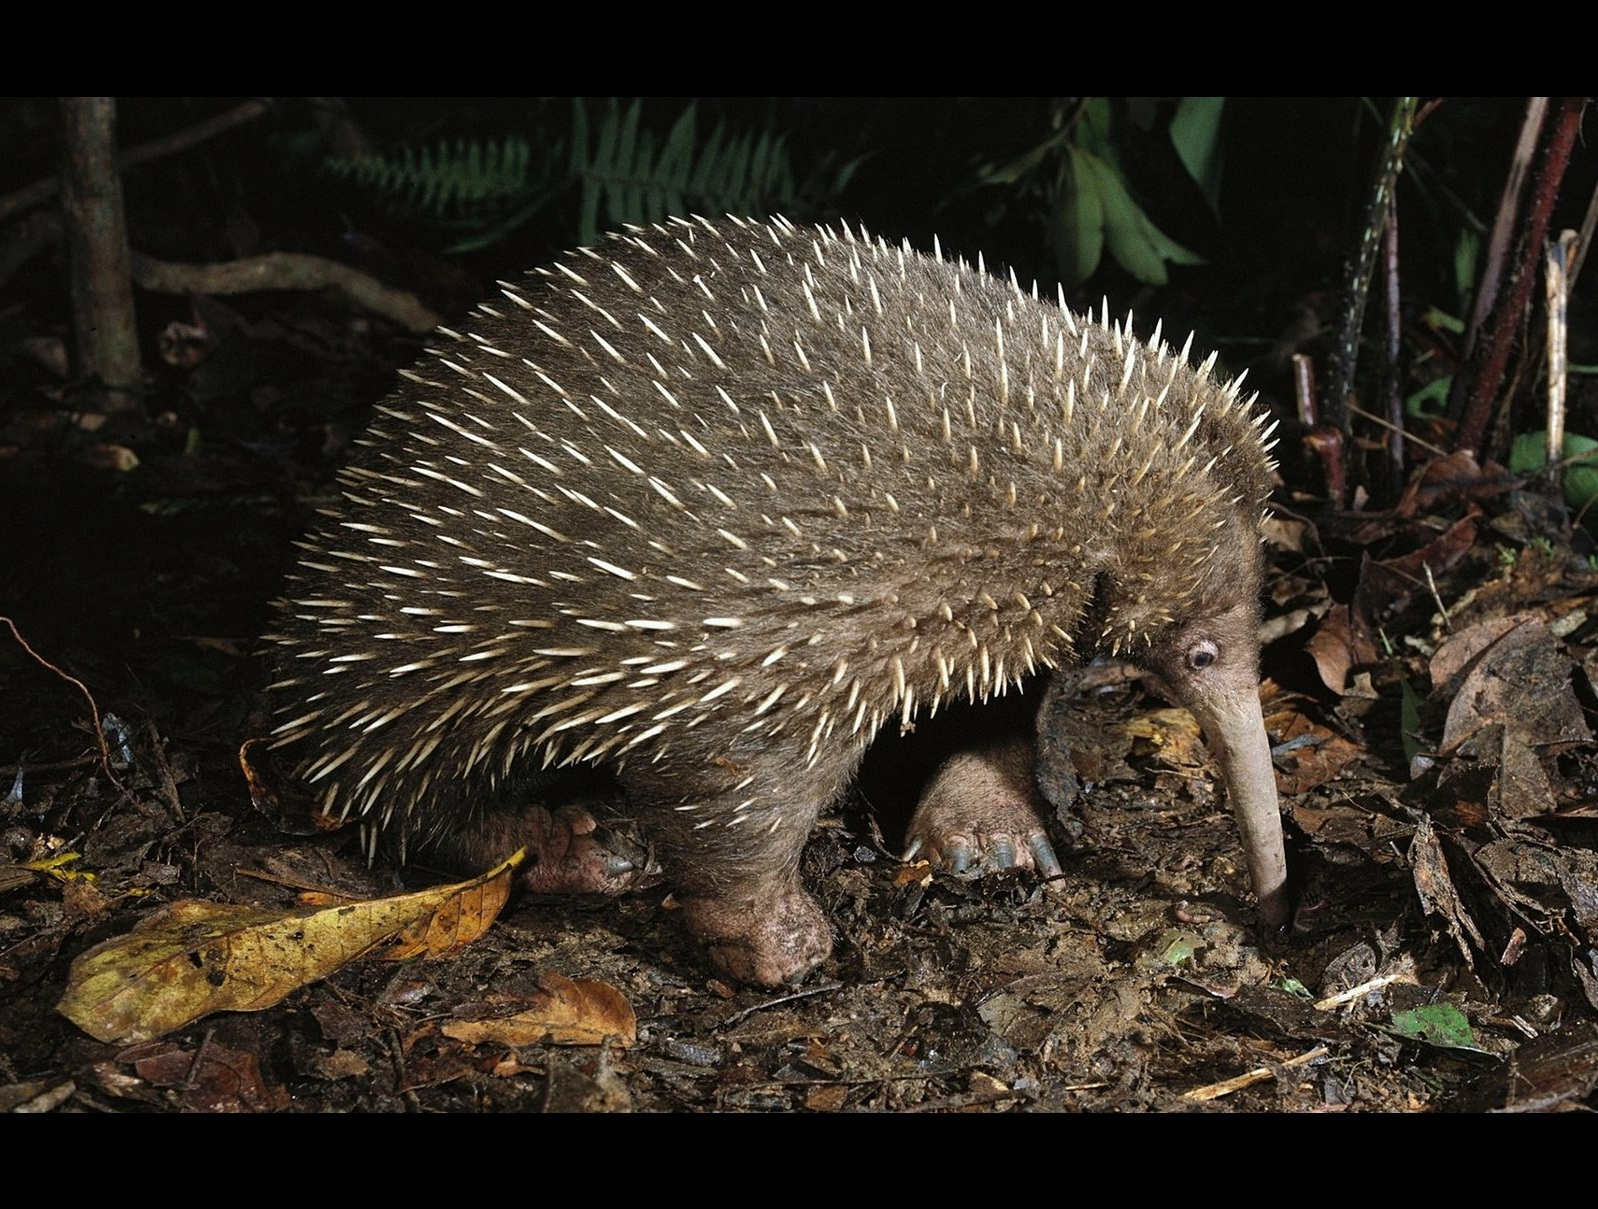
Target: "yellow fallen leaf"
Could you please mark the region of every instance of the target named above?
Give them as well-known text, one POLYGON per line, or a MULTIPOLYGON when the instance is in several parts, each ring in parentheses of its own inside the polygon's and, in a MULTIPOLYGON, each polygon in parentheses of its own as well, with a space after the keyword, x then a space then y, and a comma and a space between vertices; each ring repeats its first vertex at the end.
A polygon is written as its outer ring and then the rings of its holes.
POLYGON ((140 1041, 157 1037, 214 1012, 262 1010, 394 939, 405 956, 438 956, 454 951, 483 931, 506 899, 511 872, 524 856, 521 851, 492 871, 466 882, 328 908, 290 911, 190 901, 177 903, 123 936, 109 940, 77 957, 70 970, 67 988, 56 1010, 101 1041, 140 1041))
POLYGON ((598 1045, 608 1038, 630 1048, 636 1042, 636 1017, 630 1002, 615 988, 604 982, 571 979, 547 973, 540 977, 540 989, 520 1010, 501 1017, 447 1022, 441 1029, 445 1036, 470 1044, 492 1041, 512 1046, 543 1044, 570 1045, 598 1045))
POLYGON ((495 919, 507 900, 512 884, 511 873, 523 858, 525 850, 520 850, 505 863, 479 878, 452 886, 436 888, 448 892, 440 897, 434 909, 403 927, 393 943, 377 955, 385 960, 398 961, 420 956, 436 959, 453 954, 474 941, 495 919))
POLYGON ((79 880, 92 882, 97 879, 98 874, 85 870, 73 870, 70 866, 81 860, 81 854, 75 851, 68 850, 40 860, 20 863, 17 867, 45 874, 64 882, 79 880))

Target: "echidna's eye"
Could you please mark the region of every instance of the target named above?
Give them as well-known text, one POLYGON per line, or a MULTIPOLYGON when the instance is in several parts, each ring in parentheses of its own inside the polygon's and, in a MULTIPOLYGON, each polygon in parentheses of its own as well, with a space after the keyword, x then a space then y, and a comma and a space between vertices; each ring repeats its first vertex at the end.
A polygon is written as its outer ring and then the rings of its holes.
POLYGON ((1213 663, 1218 656, 1218 649, 1215 643, 1209 640, 1203 640, 1190 647, 1187 653, 1187 659, 1190 669, 1197 671, 1202 671, 1213 663))

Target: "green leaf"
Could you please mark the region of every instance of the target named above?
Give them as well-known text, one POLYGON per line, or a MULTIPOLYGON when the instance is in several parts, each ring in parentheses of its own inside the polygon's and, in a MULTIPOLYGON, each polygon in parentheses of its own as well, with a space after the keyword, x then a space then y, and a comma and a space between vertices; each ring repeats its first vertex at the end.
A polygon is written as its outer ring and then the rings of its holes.
POLYGON ((1467 1019, 1453 1004, 1437 1003, 1394 1014, 1388 1031, 1398 1036, 1440 1048, 1484 1052, 1476 1042, 1467 1019))
POLYGON ((1400 718, 1401 737, 1406 765, 1412 765, 1415 758, 1422 750, 1421 745, 1416 737, 1420 730, 1420 700, 1406 678, 1400 677, 1399 684, 1401 695, 1400 718))
POLYGON ((1411 394, 1405 401, 1405 413, 1412 418, 1427 420, 1432 419, 1441 419, 1446 413, 1447 400, 1451 387, 1452 377, 1448 376, 1436 379, 1411 394))
POLYGON ((1459 336, 1465 334, 1466 328, 1464 321, 1434 306, 1427 309, 1423 321, 1436 330, 1459 336))
POLYGON ((721 183, 711 178, 723 159, 722 143, 726 133, 724 123, 718 122, 705 146, 701 150, 698 162, 690 175, 688 191, 692 195, 702 197, 721 190, 721 183))
POLYGON ((1091 97, 1084 102, 1077 125, 1077 144, 1100 160, 1119 165, 1115 144, 1111 134, 1113 119, 1113 111, 1111 103, 1107 97, 1091 97))
POLYGON ((1119 173, 1109 164, 1096 156, 1086 156, 1083 161, 1088 167, 1103 209, 1104 238, 1111 254, 1122 267, 1140 281, 1155 285, 1164 285, 1167 280, 1165 265, 1152 245, 1143 235, 1141 225, 1138 221, 1141 211, 1130 195, 1119 173))
POLYGON ((1218 212, 1222 165, 1219 141, 1219 130, 1225 102, 1224 97, 1183 97, 1179 101, 1169 129, 1169 136, 1178 155, 1189 174, 1199 186, 1212 212, 1218 212))
MULTIPOLYGON (((1578 511, 1589 508, 1598 496, 1598 440, 1568 432, 1564 438, 1562 453, 1565 459, 1577 458, 1584 459, 1565 466, 1561 476, 1561 490, 1568 507, 1578 511)), ((1546 464, 1547 433, 1540 431, 1521 435, 1514 441, 1509 458, 1509 470, 1516 474, 1528 474, 1540 469, 1546 464)))
POLYGON ((1539 469, 1546 464, 1546 432, 1540 432, 1524 434, 1516 438, 1513 443, 1508 461, 1508 468, 1512 474, 1526 474, 1539 469))
POLYGON ((1067 170, 1063 175, 1061 196, 1051 216, 1051 242, 1069 284, 1078 286, 1095 272, 1101 258, 1104 241, 1104 223, 1103 210, 1089 153, 1073 146, 1068 148, 1067 170))
POLYGON ((1462 228, 1455 245, 1453 269, 1455 294, 1460 301, 1461 310, 1466 309, 1477 282, 1482 251, 1482 239, 1478 233, 1467 228, 1462 228))
POLYGON ((1175 242, 1158 229, 1131 196, 1120 173, 1105 161, 1092 157, 1086 161, 1092 168, 1103 207, 1105 239, 1111 254, 1124 269, 1139 280, 1152 285, 1164 285, 1168 279, 1166 263, 1203 264, 1203 258, 1175 242))
POLYGON ((1168 929, 1156 943, 1159 950, 1159 961, 1165 965, 1173 967, 1191 963, 1198 951, 1205 947, 1202 939, 1194 932, 1184 929, 1168 929))
POLYGON ((686 190, 693 158, 697 111, 697 102, 688 104, 665 139, 657 171, 658 178, 679 195, 686 190))
POLYGON ((612 158, 614 167, 608 191, 607 225, 638 221, 643 215, 640 192, 634 184, 635 147, 640 155, 647 153, 647 148, 639 145, 639 127, 641 116, 641 99, 634 99, 616 132, 615 150, 612 158))

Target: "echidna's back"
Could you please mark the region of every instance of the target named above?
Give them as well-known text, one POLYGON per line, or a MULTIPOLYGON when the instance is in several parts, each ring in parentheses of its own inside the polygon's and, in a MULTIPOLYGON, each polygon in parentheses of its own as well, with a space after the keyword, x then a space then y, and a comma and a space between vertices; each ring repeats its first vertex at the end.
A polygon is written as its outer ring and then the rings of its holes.
POLYGON ((857 237, 776 224, 689 222, 635 234, 569 260, 477 311, 382 407, 338 505, 311 537, 279 622, 281 742, 294 745, 328 809, 423 821, 440 786, 463 778, 491 789, 515 763, 667 761, 682 747, 783 745, 811 764, 829 745, 860 747, 886 718, 989 693, 1088 644, 1135 645, 1158 633, 1188 602, 1247 595, 1258 579, 1229 583, 1243 554, 1216 559, 1217 542, 1251 542, 1270 467, 1254 424, 1237 397, 1161 345, 1150 351, 1121 330, 1068 315, 975 271, 857 237))

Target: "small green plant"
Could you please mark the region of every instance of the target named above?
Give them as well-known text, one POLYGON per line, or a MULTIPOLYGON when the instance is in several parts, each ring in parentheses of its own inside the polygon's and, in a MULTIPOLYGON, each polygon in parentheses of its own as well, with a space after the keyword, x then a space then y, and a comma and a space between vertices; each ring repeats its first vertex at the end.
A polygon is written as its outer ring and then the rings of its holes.
POLYGON ((388 155, 374 154, 348 161, 329 157, 323 161, 325 170, 348 181, 395 213, 421 217, 444 228, 462 233, 450 251, 465 252, 492 243, 531 218, 565 186, 562 141, 535 143, 523 137, 510 136, 497 140, 443 140, 432 146, 403 147, 388 155))
MULTIPOLYGON (((1561 472, 1560 485, 1567 506, 1578 512, 1586 512, 1598 496, 1598 440, 1568 432, 1563 439, 1562 453, 1566 464, 1561 472)), ((1540 431, 1520 435, 1513 443, 1509 459, 1509 470, 1516 474, 1531 474, 1546 466, 1547 433, 1540 431)))

